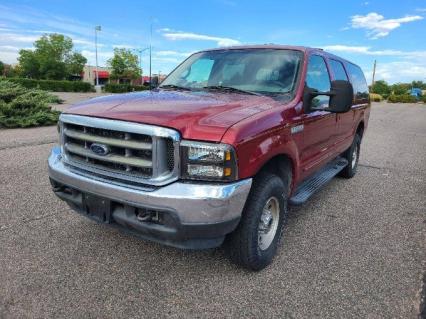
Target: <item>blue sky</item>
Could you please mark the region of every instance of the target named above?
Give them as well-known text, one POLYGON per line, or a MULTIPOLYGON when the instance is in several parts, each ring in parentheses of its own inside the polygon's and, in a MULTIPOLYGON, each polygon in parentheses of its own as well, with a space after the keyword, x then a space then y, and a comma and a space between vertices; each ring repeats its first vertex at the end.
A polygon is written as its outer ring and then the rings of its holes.
MULTIPOLYGON (((269 43, 302 45, 320 47, 346 58, 360 65, 370 80, 374 59, 378 60, 377 79, 384 79, 390 82, 410 81, 414 79, 426 81, 426 0, 385 1, 373 0, 364 1, 354 0, 309 1, 305 0, 289 1, 247 1, 225 0, 171 1, 114 1, 48 0, 42 1, 0 0, 0 60, 9 63, 15 63, 19 48, 32 48, 32 42, 45 33, 56 32, 66 34, 74 40, 75 48, 88 58, 90 64, 94 64, 94 25, 102 25, 102 31, 99 35, 99 59, 102 66, 110 58, 114 47, 144 48, 149 45, 151 20, 153 27, 153 73, 167 73, 192 52, 205 48, 241 44, 256 44, 269 43)), ((147 51, 142 54, 144 73, 148 73, 148 56, 147 51)))

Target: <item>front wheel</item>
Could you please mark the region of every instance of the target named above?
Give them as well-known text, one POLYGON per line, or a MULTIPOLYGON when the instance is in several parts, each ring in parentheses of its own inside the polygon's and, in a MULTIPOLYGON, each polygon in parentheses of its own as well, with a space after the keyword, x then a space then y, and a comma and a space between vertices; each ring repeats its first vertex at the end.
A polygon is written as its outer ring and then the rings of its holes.
POLYGON ((236 230, 229 235, 227 243, 228 251, 232 261, 248 269, 258 271, 264 268, 271 263, 276 253, 284 224, 287 217, 287 202, 286 195, 288 192, 285 188, 283 181, 277 176, 270 174, 262 174, 256 178, 243 212, 241 221, 236 230))

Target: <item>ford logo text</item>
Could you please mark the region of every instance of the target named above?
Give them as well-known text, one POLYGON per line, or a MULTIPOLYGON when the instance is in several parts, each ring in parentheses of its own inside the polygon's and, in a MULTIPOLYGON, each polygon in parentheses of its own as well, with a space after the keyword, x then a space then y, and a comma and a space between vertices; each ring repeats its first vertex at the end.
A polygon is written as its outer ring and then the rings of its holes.
POLYGON ((92 152, 98 155, 105 156, 109 154, 110 153, 110 149, 107 145, 95 143, 93 143, 92 145, 91 143, 90 149, 92 152))

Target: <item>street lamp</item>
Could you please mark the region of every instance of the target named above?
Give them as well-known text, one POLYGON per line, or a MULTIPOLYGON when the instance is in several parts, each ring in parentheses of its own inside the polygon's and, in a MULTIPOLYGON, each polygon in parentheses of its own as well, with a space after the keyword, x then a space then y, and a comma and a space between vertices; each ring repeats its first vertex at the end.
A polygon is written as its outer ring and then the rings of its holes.
POLYGON ((152 18, 151 16, 150 33, 150 37, 149 56, 149 64, 150 82, 149 80, 150 86, 150 91, 152 88, 152 75, 151 71, 152 63, 152 33, 153 23, 152 18))
POLYGON ((147 50, 151 48, 149 47, 142 49, 133 49, 134 51, 139 53, 139 61, 141 73, 141 77, 142 75, 142 53, 147 50))
POLYGON ((98 66, 98 58, 97 41, 97 32, 102 30, 100 25, 97 26, 95 26, 95 50, 96 68, 96 86, 99 86, 98 66))

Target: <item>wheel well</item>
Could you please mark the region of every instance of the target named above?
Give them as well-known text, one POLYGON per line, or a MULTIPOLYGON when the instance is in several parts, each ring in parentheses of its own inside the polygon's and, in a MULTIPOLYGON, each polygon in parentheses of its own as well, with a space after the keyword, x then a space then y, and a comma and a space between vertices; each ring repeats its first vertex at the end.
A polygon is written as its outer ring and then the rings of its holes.
POLYGON ((283 155, 278 155, 274 157, 264 164, 260 170, 257 174, 258 175, 263 172, 267 172, 272 173, 276 175, 281 178, 284 183, 288 188, 289 195, 292 187, 293 178, 294 174, 294 167, 291 159, 287 155, 281 154, 283 155))
POLYGON ((364 129, 364 122, 361 121, 358 125, 356 132, 356 133, 360 135, 361 139, 363 137, 364 129))

